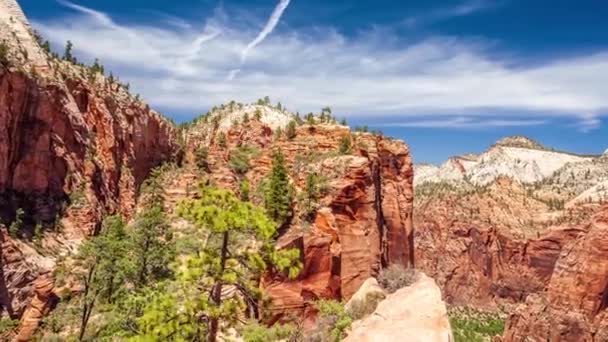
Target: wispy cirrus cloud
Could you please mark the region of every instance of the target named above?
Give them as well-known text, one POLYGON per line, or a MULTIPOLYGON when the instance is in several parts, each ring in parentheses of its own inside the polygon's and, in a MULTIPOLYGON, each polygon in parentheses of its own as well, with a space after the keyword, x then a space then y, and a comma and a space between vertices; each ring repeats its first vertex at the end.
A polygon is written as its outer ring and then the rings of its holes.
POLYGON ((456 128, 460 129, 469 128, 513 127, 540 126, 549 122, 545 119, 515 119, 485 118, 458 116, 456 117, 448 117, 428 119, 410 118, 405 119, 399 122, 393 122, 374 125, 374 127, 393 127, 416 128, 447 128, 452 129, 456 128))
MULTIPOLYGON (((512 113, 528 113, 531 119, 544 122, 556 118, 574 118, 580 121, 582 130, 593 128, 608 111, 608 50, 582 56, 555 58, 526 66, 514 62, 511 57, 502 57, 481 40, 441 36, 431 36, 413 43, 387 44, 386 41, 400 41, 399 36, 388 31, 373 31, 354 36, 345 36, 331 27, 293 30, 287 27, 277 30, 273 20, 262 20, 254 27, 236 27, 237 17, 215 14, 205 19, 201 25, 159 26, 148 24, 118 24, 108 15, 93 9, 63 1, 74 12, 67 17, 35 22, 34 26, 56 45, 71 39, 78 56, 88 59, 100 58, 108 70, 112 70, 126 80, 154 106, 170 112, 185 113, 198 113, 220 103, 232 100, 249 102, 266 95, 285 103, 293 110, 315 111, 329 103, 337 113, 353 116, 390 116, 402 118, 428 117, 461 117, 490 119, 491 113, 504 112, 503 121, 485 122, 494 125, 514 125, 512 113), (256 53, 247 53, 247 63, 241 65, 243 51, 250 51, 253 45, 256 53), (230 81, 230 75, 237 67, 241 73, 230 81), (264 26, 263 32, 273 33, 262 35, 256 27, 264 26)), ((475 125, 477 121, 461 121, 458 125, 475 125)), ((273 13, 283 14, 276 7, 273 13)), ((503 56, 514 56, 510 51, 503 56)))
POLYGON ((429 10, 419 14, 408 17, 403 21, 406 26, 413 27, 426 25, 452 18, 466 16, 478 12, 496 7, 501 4, 495 1, 490 3, 488 0, 469 0, 453 6, 443 7, 429 10))

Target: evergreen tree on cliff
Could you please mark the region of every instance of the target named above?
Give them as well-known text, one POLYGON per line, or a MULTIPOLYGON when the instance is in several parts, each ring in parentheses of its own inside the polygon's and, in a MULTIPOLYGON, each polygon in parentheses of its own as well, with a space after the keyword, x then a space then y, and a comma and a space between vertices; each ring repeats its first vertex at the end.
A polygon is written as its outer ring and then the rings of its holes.
POLYGON ((289 178, 285 164, 285 159, 280 149, 274 152, 272 163, 272 168, 268 185, 265 194, 265 207, 268 215, 282 226, 292 214, 293 190, 289 182, 289 178))
POLYGON ((275 250, 274 244, 277 233, 277 224, 266 216, 263 209, 256 207, 251 202, 242 202, 233 192, 203 186, 200 190, 200 198, 183 202, 178 209, 179 215, 190 221, 199 229, 206 231, 208 235, 207 243, 198 254, 191 255, 180 268, 178 279, 167 290, 159 292, 147 307, 140 321, 140 341, 161 340, 200 341, 205 338, 211 342, 216 341, 220 327, 228 327, 234 325, 246 308, 255 315, 261 295, 258 281, 262 273, 268 269, 280 272, 287 272, 291 278, 297 277, 300 267, 298 250, 275 250), (229 296, 221 294, 228 287, 234 289, 239 295, 229 296))

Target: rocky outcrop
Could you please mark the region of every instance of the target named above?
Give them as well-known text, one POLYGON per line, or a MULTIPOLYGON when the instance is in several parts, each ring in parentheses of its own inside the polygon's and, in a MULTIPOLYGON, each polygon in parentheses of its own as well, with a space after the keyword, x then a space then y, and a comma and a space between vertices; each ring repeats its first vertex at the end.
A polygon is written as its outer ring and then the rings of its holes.
POLYGON ((298 234, 288 233, 281 239, 282 245, 300 248, 303 256, 303 270, 296 282, 289 281, 275 275, 264 280, 263 286, 274 301, 272 312, 276 319, 290 311, 307 315, 308 305, 318 298, 348 299, 356 292, 365 280, 377 274, 381 267, 394 263, 409 265, 413 263, 412 195, 411 182, 412 177, 410 157, 405 145, 370 136, 359 137, 371 149, 359 151, 360 156, 347 156, 325 161, 321 167, 337 169, 343 166, 343 174, 332 182, 332 191, 323 201, 323 205, 317 212, 316 217, 308 232, 298 234))
MULTIPOLYGON (((270 171, 272 152, 279 149, 284 153, 293 185, 298 193, 305 188, 307 175, 313 173, 325 179, 324 192, 312 220, 303 216, 303 208, 295 201, 293 218, 283 229, 278 241, 279 247, 300 249, 304 269, 296 281, 289 281, 280 274, 267 274, 261 282, 267 294, 273 298, 273 304, 268 314, 271 322, 292 315, 315 316, 310 304, 318 298, 349 299, 365 280, 376 275, 382 267, 392 263, 408 265, 413 263, 413 233, 412 216, 413 202, 411 158, 407 146, 402 142, 367 133, 351 133, 348 127, 325 123, 298 126, 294 138, 273 138, 275 131, 269 125, 254 118, 252 111, 247 122, 240 121, 224 132, 218 124, 215 133, 203 124, 204 128, 193 127, 188 138, 190 151, 197 148, 196 142, 209 141, 209 181, 214 184, 237 191, 241 180, 248 179, 251 189, 257 189, 270 171), (243 146, 258 148, 251 157, 250 170, 244 175, 235 174, 229 167, 230 155, 243 146), (352 140, 352 152, 344 155, 338 153, 340 141, 344 136, 352 140), (219 146, 217 139, 218 131, 226 136, 226 146, 219 146)), ((253 197, 253 201, 260 204, 262 199, 253 197)))
POLYGON ((453 340, 445 304, 441 298, 441 291, 432 279, 420 273, 416 282, 412 285, 401 289, 390 295, 380 303, 373 314, 359 321, 354 322, 345 342, 390 341, 451 342, 453 340))
POLYGON ((384 290, 380 287, 376 278, 369 278, 364 282, 353 296, 349 300, 345 305, 346 312, 352 312, 353 308, 369 301, 377 301, 386 298, 386 294, 384 290))
POLYGON ((54 286, 54 280, 49 272, 40 276, 33 285, 34 289, 34 296, 31 302, 21 318, 19 330, 14 340, 17 342, 21 342, 30 341, 36 330, 40 321, 47 314, 54 302, 53 299, 57 298, 53 292, 54 286))
POLYGON ((595 216, 586 233, 565 248, 560 255, 546 292, 529 297, 509 318, 504 335, 504 341, 522 341, 526 340, 547 341, 608 341, 608 262, 608 207, 605 206, 602 211, 595 216))

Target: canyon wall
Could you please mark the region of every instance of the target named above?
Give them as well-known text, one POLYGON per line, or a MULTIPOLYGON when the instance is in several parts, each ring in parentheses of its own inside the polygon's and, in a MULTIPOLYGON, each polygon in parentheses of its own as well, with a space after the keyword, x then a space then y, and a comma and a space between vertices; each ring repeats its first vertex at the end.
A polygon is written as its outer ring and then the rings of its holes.
POLYGON ((134 209, 139 187, 152 168, 164 162, 180 160, 180 148, 173 125, 129 92, 126 86, 87 67, 52 57, 39 46, 26 20, 15 1, 3 0, 0 4, 0 41, 7 50, 0 63, 0 257, 2 276, 0 280, 0 315, 13 318, 26 317, 31 327, 32 317, 40 318, 41 314, 22 315, 30 303, 39 311, 46 305, 40 298, 48 298, 49 281, 45 278, 54 268, 57 258, 74 251, 82 240, 97 231, 104 215, 119 212, 129 216, 134 209), (43 288, 48 296, 36 296, 36 288, 43 288), (9 234, 10 225, 16 229, 9 234))
MULTIPOLYGON (((381 268, 392 263, 413 265, 413 230, 412 221, 413 199, 413 171, 409 149, 403 142, 368 133, 352 133, 348 127, 330 123, 298 126, 294 138, 273 138, 275 130, 258 120, 251 120, 234 126, 226 131, 226 146, 221 147, 214 141, 209 147, 209 181, 213 184, 238 191, 240 182, 247 178, 253 189, 257 189, 270 172, 272 152, 279 149, 284 153, 292 184, 298 192, 304 190, 307 174, 315 174, 326 179, 325 190, 312 220, 303 218, 304 209, 296 200, 293 215, 277 241, 280 248, 296 248, 300 250, 303 269, 297 280, 288 280, 281 274, 267 274, 262 280, 262 286, 273 301, 270 311, 266 312, 271 322, 291 316, 314 316, 311 305, 318 298, 349 299, 366 279, 377 274, 381 268), (244 175, 235 174, 229 167, 230 154, 243 146, 259 148, 258 154, 252 156, 250 170, 244 175), (345 138, 352 140, 352 151, 345 154, 338 153, 340 141, 345 138)), ((195 127, 189 137, 189 150, 194 150, 201 141, 212 141, 216 138, 198 136, 195 127)), ((261 203, 261 199, 253 197, 254 203, 261 203)), ((277 117, 286 114, 274 113, 277 117)))
POLYGON ((545 292, 529 296, 524 304, 520 305, 509 317, 503 341, 522 341, 528 339, 548 341, 608 341, 608 206, 604 206, 602 210, 594 216, 592 222, 585 228, 587 232, 564 248, 557 261, 553 275, 545 292))

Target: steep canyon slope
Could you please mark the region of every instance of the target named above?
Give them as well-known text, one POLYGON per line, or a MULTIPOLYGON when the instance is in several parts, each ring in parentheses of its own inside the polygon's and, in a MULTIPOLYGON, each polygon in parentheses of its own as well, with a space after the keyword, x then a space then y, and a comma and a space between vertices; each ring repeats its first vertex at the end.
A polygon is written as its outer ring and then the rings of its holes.
MULTIPOLYGON (((441 166, 415 165, 415 233, 417 266, 436 279, 442 288, 445 299, 454 304, 493 310, 501 309, 511 313, 519 303, 527 302, 526 309, 519 308, 508 323, 507 341, 521 341, 528 331, 534 330, 548 337, 547 327, 557 323, 566 330, 578 327, 590 335, 602 320, 603 302, 606 295, 604 262, 599 262, 586 271, 586 266, 574 264, 579 260, 592 259, 604 250, 602 239, 606 226, 601 223, 606 201, 604 184, 608 178, 608 156, 580 156, 552 150, 524 137, 509 137, 498 142, 485 153, 452 158, 441 166), (592 293, 591 308, 579 308, 576 297, 578 293, 592 293), (559 310, 576 312, 580 320, 560 318, 559 310), (587 274, 585 280, 575 278, 581 272, 587 274), (578 283, 579 290, 567 288, 578 283), (533 315, 536 321, 526 325, 533 315), (545 324, 545 332, 536 329, 545 324), (558 300, 559 295, 572 299, 558 300), (542 309, 538 301, 546 304, 542 309), (560 309, 547 309, 553 305, 560 309)), ((574 341, 587 335, 572 335, 561 340, 574 341)))
POLYGON ((43 277, 54 268, 57 258, 75 249, 80 241, 96 231, 103 216, 116 211, 129 216, 135 206, 138 188, 151 169, 165 161, 178 158, 180 151, 173 125, 134 96, 129 93, 126 86, 94 69, 55 57, 43 49, 16 2, 12 0, 1 0, 0 5, 0 42, 3 54, 0 59, 0 216, 5 227, 1 230, 1 267, 0 302, 3 315, 19 318, 34 295, 36 278, 43 277))
POLYGON ((392 263, 407 265, 413 263, 413 241, 412 218, 413 192, 412 188, 413 174, 409 150, 403 142, 368 133, 353 133, 348 127, 336 124, 330 118, 296 125, 292 137, 280 129, 281 122, 298 121, 296 117, 282 110, 264 105, 244 105, 232 103, 218 109, 202 119, 189 130, 187 136, 187 156, 194 156, 197 149, 208 149, 208 169, 205 173, 209 182, 218 186, 240 191, 240 185, 247 181, 252 191, 251 199, 255 203, 262 203, 261 190, 270 171, 272 153, 279 150, 283 152, 296 195, 293 213, 278 241, 279 247, 295 247, 301 251, 303 270, 296 281, 289 281, 277 274, 268 274, 262 281, 262 285, 273 299, 271 321, 294 315, 312 316, 310 304, 318 298, 349 298, 366 279, 377 274, 382 267, 392 263), (311 174, 318 179, 320 191, 311 211, 306 202, 300 196, 305 190, 307 179, 311 174), (247 155, 249 167, 242 171, 235 170, 234 163, 244 151, 247 155), (348 151, 339 152, 344 141, 348 141, 348 151), (227 120, 232 121, 229 128, 223 123, 227 120))

